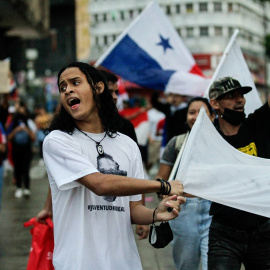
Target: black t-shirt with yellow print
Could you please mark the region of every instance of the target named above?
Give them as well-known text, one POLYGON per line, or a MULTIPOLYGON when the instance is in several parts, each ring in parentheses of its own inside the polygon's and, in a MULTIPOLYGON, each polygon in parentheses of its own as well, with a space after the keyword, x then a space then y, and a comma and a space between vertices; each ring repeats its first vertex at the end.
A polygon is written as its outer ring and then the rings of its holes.
MULTIPOLYGON (((219 132, 224 139, 230 144, 242 152, 247 154, 264 158, 270 158, 270 110, 267 102, 261 107, 247 117, 240 127, 238 134, 231 136, 225 136, 219 129, 219 132)), ((211 206, 210 213, 214 219, 227 225, 235 228, 244 229, 249 229, 249 227, 253 227, 255 223, 262 223, 268 220, 268 218, 257 215, 233 208, 213 202, 211 206)))

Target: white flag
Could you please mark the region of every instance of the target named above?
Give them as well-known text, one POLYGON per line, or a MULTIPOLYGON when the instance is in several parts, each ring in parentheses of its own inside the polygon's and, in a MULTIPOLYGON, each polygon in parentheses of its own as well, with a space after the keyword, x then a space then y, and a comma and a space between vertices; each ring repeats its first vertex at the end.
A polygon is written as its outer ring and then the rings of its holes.
POLYGON ((251 113, 262 105, 262 103, 255 85, 251 74, 248 67, 241 50, 236 41, 237 36, 239 31, 236 30, 226 48, 224 52, 220 62, 218 66, 204 95, 205 97, 209 98, 208 94, 210 86, 214 81, 220 78, 229 76, 234 78, 238 80, 242 86, 248 86, 252 87, 252 91, 245 95, 246 100, 245 111, 246 115, 251 113))
POLYGON ((232 146, 223 139, 214 126, 207 115, 203 107, 192 129, 183 153, 176 179, 178 179, 183 183, 185 192, 225 205, 242 210, 270 218, 270 160, 253 156, 243 153, 232 146))
POLYGON ((95 66, 101 65, 129 81, 150 89, 162 90, 167 92, 193 96, 202 96, 206 89, 210 79, 204 78, 191 53, 187 48, 174 28, 162 10, 156 2, 151 2, 143 11, 96 62, 95 66))

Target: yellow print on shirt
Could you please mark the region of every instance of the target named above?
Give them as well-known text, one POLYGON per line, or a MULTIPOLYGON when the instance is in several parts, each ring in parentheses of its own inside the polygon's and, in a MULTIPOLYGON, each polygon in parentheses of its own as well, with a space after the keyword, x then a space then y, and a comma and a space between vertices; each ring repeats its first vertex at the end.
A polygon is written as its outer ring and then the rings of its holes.
POLYGON ((242 152, 253 156, 257 156, 257 150, 256 146, 254 142, 253 142, 248 145, 244 147, 240 148, 237 149, 242 152))

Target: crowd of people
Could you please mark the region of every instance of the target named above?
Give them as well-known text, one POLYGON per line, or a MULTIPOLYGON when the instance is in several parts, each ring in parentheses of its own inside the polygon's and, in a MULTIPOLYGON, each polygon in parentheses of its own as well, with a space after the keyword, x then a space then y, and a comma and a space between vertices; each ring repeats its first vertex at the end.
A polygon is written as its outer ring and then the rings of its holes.
POLYGON ((209 98, 197 97, 189 97, 173 93, 163 96, 157 90, 143 103, 137 98, 132 107, 130 102, 121 112, 117 109, 118 94, 117 77, 111 73, 81 62, 74 62, 62 68, 58 74, 59 99, 60 105, 51 119, 42 107, 38 114, 32 120, 25 104, 20 100, 10 111, 0 129, 0 155, 4 161, 5 155, 9 156, 14 167, 14 176, 16 187, 15 197, 31 196, 29 172, 32 155, 31 147, 34 143, 38 144, 41 161, 45 161, 50 186, 44 208, 37 215, 37 220, 42 223, 46 223, 46 218, 53 218, 55 243, 53 262, 56 270, 81 269, 142 269, 132 230, 132 223, 137 225, 136 231, 140 239, 147 238, 149 231, 149 224, 162 221, 169 221, 173 234, 173 252, 172 257, 177 270, 198 270, 201 260, 202 270, 240 270, 242 263, 247 269, 270 269, 270 223, 269 218, 212 202, 186 193, 180 179, 176 179, 173 169, 180 152, 185 148, 185 144, 202 107, 221 135, 231 146, 245 153, 264 158, 270 158, 270 125, 268 121, 270 114, 270 99, 260 108, 246 117, 245 112, 245 95, 253 89, 249 86, 242 86, 235 78, 225 77, 214 81, 209 90, 209 98), (155 210, 145 206, 144 197, 145 193, 158 193, 160 201, 155 210), (150 181, 148 173, 155 163, 158 167, 154 180, 150 181), (144 122, 144 138, 137 127, 144 122))
POLYGON ((28 197, 31 195, 31 190, 30 186, 31 182, 30 177, 30 168, 32 159, 35 151, 39 154, 40 158, 39 163, 43 164, 42 148, 42 143, 45 137, 44 131, 48 126, 51 118, 50 114, 46 112, 45 108, 37 106, 32 114, 29 110, 26 102, 24 102, 20 97, 15 100, 10 100, 8 94, 2 95, 0 114, 1 112, 0 133, 0 153, 1 157, 0 162, 0 195, 2 192, 3 178, 7 170, 11 171, 13 175, 13 183, 16 187, 15 194, 14 193, 15 198, 28 197))

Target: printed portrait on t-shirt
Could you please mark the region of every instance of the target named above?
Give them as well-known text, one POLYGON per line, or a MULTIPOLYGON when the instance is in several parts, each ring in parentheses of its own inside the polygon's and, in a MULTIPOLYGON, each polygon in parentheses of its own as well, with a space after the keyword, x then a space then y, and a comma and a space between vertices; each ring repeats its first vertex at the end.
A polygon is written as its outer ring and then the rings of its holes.
MULTIPOLYGON (((103 155, 99 155, 97 158, 97 168, 101 173, 106 174, 111 174, 116 175, 127 176, 127 172, 122 170, 120 170, 119 165, 116 161, 113 160, 113 157, 109 155, 104 153, 103 155)), ((116 197, 117 196, 103 196, 104 200, 111 202, 115 201, 116 197)))

